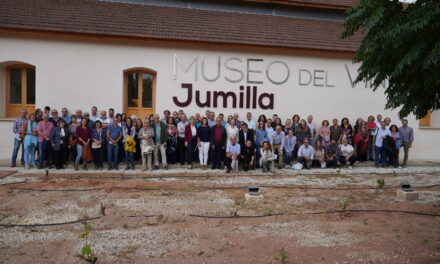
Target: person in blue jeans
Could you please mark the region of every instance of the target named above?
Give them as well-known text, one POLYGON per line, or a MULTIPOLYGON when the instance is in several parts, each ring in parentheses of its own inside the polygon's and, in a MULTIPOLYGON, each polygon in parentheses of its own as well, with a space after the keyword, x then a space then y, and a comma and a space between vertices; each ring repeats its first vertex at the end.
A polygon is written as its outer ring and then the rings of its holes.
POLYGON ((118 125, 118 118, 114 117, 116 118, 113 118, 113 124, 107 128, 107 132, 106 133, 108 141, 108 169, 111 170, 113 169, 118 170, 118 161, 119 141, 122 139, 123 135, 122 129, 123 128, 118 125))
POLYGON ((377 168, 380 164, 380 166, 385 167, 387 159, 387 153, 385 149, 383 147, 383 141, 387 136, 391 136, 391 134, 390 130, 386 128, 386 123, 382 121, 381 124, 380 122, 381 127, 376 129, 375 134, 375 141, 374 139, 375 145, 375 165, 377 168))
POLYGON ((22 133, 24 137, 24 149, 25 165, 26 169, 30 169, 31 166, 35 168, 35 151, 38 145, 38 132, 37 123, 35 120, 35 115, 36 114, 32 113, 29 116, 29 120, 24 124, 22 133))
POLYGON ((260 167, 261 149, 264 141, 268 141, 268 136, 265 125, 265 122, 260 120, 259 122, 258 120, 257 127, 255 133, 255 139, 256 159, 256 163, 257 167, 260 167))
POLYGON ((22 150, 21 161, 21 162, 24 166, 24 153, 25 151, 23 137, 23 127, 24 125, 27 121, 26 117, 27 115, 27 111, 23 109, 20 113, 20 117, 15 120, 14 123, 13 127, 14 139, 14 145, 12 157, 11 167, 16 167, 16 162, 18 154, 20 148, 20 146, 22 150))

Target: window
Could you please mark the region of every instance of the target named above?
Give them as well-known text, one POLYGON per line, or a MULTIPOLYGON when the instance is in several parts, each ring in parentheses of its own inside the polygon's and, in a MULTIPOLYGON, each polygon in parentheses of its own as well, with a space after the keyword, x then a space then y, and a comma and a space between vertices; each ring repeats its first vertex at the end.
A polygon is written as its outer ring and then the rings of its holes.
POLYGON ((150 114, 154 113, 155 109, 155 87, 156 73, 151 70, 143 68, 133 68, 135 69, 126 70, 124 73, 124 92, 125 96, 124 103, 125 107, 125 112, 128 116, 135 115, 138 117, 143 119, 150 114))
POLYGON ((440 128, 440 111, 429 111, 425 117, 419 120, 419 127, 424 128, 440 128))
POLYGON ((21 109, 26 109, 29 113, 35 111, 35 84, 36 76, 35 67, 30 65, 24 64, 17 64, 15 65, 11 65, 6 68, 6 117, 14 117, 19 116, 21 109))

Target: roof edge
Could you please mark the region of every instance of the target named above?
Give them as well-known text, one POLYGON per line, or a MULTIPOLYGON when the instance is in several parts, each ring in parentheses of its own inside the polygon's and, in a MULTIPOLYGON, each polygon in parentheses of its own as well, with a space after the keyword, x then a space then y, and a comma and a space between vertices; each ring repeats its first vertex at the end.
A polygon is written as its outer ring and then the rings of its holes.
POLYGON ((332 54, 338 54, 355 55, 356 51, 347 50, 329 49, 307 48, 292 47, 271 45, 258 45, 246 44, 223 42, 203 41, 187 40, 180 40, 164 39, 143 37, 129 36, 125 36, 106 34, 85 33, 50 30, 24 29, 20 28, 4 27, 0 26, 0 32, 32 33, 35 33, 43 35, 60 36, 79 36, 91 38, 104 39, 124 40, 145 41, 152 41, 158 43, 178 43, 193 44, 214 46, 229 47, 237 47, 241 48, 246 47, 250 47, 258 49, 271 50, 284 50, 305 52, 309 53, 332 54))
POLYGON ((351 5, 345 5, 326 3, 327 4, 319 3, 312 3, 299 0, 298 1, 292 0, 294 1, 288 0, 242 0, 240 1, 249 2, 270 3, 277 4, 306 7, 318 8, 331 9, 340 10, 344 10, 348 9, 352 7, 351 5))

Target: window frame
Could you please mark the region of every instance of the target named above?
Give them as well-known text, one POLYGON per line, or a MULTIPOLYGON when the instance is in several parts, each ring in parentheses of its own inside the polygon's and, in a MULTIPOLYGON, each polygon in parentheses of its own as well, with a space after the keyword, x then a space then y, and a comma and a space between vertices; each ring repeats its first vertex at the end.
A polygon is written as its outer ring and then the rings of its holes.
MULTIPOLYGON (((32 65, 23 63, 17 64, 12 64, 5 67, 5 117, 10 118, 19 116, 22 109, 26 109, 27 112, 30 113, 35 111, 35 104, 27 104, 27 69, 31 69, 36 70, 36 67, 32 65), (21 68, 21 103, 17 104, 11 103, 10 99, 11 89, 10 83, 11 77, 11 69, 21 68)), ((35 91, 36 89, 36 83, 35 85, 35 91)), ((36 90, 34 93, 36 94, 36 90)))
POLYGON ((133 113, 138 117, 143 119, 146 115, 154 113, 156 108, 156 86, 157 72, 153 70, 145 68, 138 67, 129 69, 123 71, 123 87, 124 91, 123 96, 123 100, 124 112, 130 117, 133 113), (138 73, 138 107, 128 107, 128 74, 138 73), (152 76, 152 108, 146 108, 142 107, 142 92, 143 88, 142 83, 143 77, 142 79, 142 74, 148 74, 152 76))

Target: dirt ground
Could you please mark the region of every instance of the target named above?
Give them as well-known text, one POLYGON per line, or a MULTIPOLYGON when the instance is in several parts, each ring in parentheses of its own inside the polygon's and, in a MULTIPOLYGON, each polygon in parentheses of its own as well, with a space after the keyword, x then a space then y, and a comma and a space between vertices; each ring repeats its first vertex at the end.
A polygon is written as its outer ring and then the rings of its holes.
MULTIPOLYGON (((279 252, 284 247, 287 258, 284 263, 440 263, 440 217, 435 216, 390 212, 366 212, 349 210, 398 210, 440 214, 440 172, 434 171, 415 173, 408 171, 396 171, 361 173, 348 171, 325 173, 310 172, 298 174, 281 173, 271 175, 255 172, 226 175, 221 172, 208 173, 195 170, 193 174, 171 171, 156 176, 146 177, 138 172, 132 172, 127 176, 102 172, 72 173, 57 174, 51 171, 48 179, 41 173, 21 171, 0 181, 0 224, 12 225, 17 224, 25 225, 68 222, 86 218, 100 217, 88 222, 93 228, 89 241, 100 263, 281 263, 279 252), (401 201, 395 195, 398 185, 404 181, 412 183, 419 194, 419 199, 414 201, 401 201), (248 185, 260 185, 263 198, 244 200, 248 185), (345 212, 309 214, 315 212, 341 210, 341 202, 350 199, 345 212), (377 178, 385 179, 385 189, 377 189, 377 178)), ((78 236, 84 231, 82 222, 64 225, 27 227, 15 226, 0 227, 0 263, 87 263, 76 256, 85 242, 78 236)))

